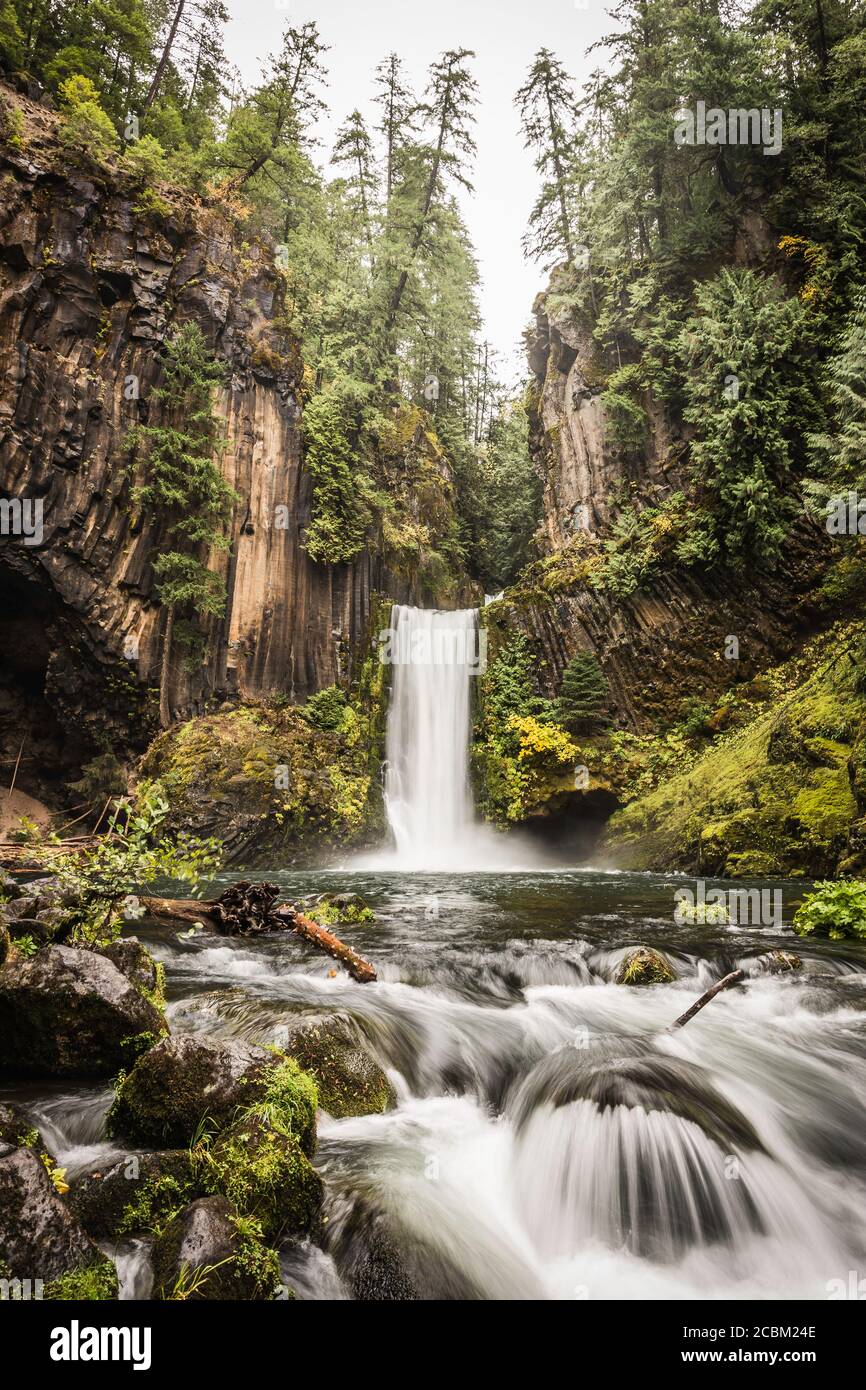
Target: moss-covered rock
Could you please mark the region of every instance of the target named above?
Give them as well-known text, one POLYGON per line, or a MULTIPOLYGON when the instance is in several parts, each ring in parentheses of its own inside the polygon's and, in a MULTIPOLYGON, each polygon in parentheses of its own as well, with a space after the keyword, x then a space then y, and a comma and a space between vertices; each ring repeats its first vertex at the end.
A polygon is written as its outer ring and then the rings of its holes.
POLYGON ((385 1073, 366 1048, 353 1025, 348 1020, 338 1017, 304 1019, 291 1026, 280 1044, 316 1082, 319 1106, 336 1118, 382 1113, 396 1104, 395 1092, 385 1073))
POLYGON ((726 877, 826 876, 853 862, 850 836, 860 813, 856 782, 855 741, 864 716, 864 697, 857 684, 857 668, 846 652, 846 631, 819 643, 811 660, 779 669, 772 683, 784 693, 771 704, 761 703, 751 721, 723 736, 685 771, 664 780, 655 789, 631 802, 612 817, 600 846, 604 861, 624 868, 684 871, 726 877))
POLYGON ((616 984, 632 986, 673 982, 677 975, 663 955, 649 947, 640 947, 628 952, 619 965, 616 976, 616 984))
POLYGON ((240 1212, 258 1220, 267 1239, 276 1239, 287 1234, 303 1234, 313 1229, 318 1219, 323 1193, 322 1183, 295 1133, 273 1118, 267 1108, 254 1107, 215 1140, 203 1147, 198 1158, 200 1183, 205 1191, 223 1196, 240 1212))
POLYGON ((165 1033, 163 1015, 139 992, 112 962, 93 952, 52 944, 29 958, 15 953, 0 970, 0 1071, 29 1075, 114 1075, 165 1033))
POLYGON ((170 829, 219 839, 226 848, 227 861, 251 864, 288 858, 303 845, 305 851, 371 842, 383 832, 384 822, 380 783, 375 775, 379 754, 372 756, 373 745, 378 743, 377 709, 346 704, 344 721, 338 729, 321 729, 305 719, 302 709, 243 706, 197 718, 163 733, 154 741, 141 763, 141 775, 160 781, 171 803, 170 829))
POLYGON ((325 893, 303 905, 304 914, 323 926, 364 924, 375 920, 375 915, 372 909, 358 893, 325 893))
POLYGON ((165 1300, 269 1300, 274 1297, 280 1282, 279 1262, 276 1252, 265 1246, 260 1225, 253 1219, 241 1217, 229 1201, 217 1194, 198 1199, 183 1208, 172 1220, 156 1242, 153 1253, 155 1297, 165 1300))
POLYGON ((272 1052, 238 1042, 214 1044, 183 1035, 165 1039, 147 1052, 119 1082, 107 1122, 110 1133, 123 1136, 145 1146, 176 1147, 190 1144, 203 1123, 208 1122, 218 1127, 232 1119, 237 1111, 265 1095, 267 1078, 278 1064, 272 1052))
POLYGON ((192 1156, 187 1149, 127 1156, 104 1172, 92 1171, 78 1178, 69 1194, 69 1205, 87 1232, 96 1239, 139 1234, 157 1234, 194 1195, 192 1156))

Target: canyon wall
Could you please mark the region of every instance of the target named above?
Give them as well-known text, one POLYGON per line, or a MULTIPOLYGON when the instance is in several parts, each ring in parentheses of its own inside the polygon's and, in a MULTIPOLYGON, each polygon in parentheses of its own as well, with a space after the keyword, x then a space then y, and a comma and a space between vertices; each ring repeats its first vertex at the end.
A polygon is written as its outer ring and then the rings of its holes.
POLYGON ((210 557, 228 582, 225 618, 211 621, 196 651, 175 644, 170 696, 176 715, 197 713, 213 695, 257 698, 279 690, 295 701, 349 673, 376 591, 407 601, 411 589, 369 548, 353 564, 316 564, 302 547, 311 507, 311 482, 303 463, 300 433, 303 367, 297 344, 276 328, 283 285, 268 247, 246 239, 228 210, 180 195, 156 216, 136 206, 136 189, 100 168, 72 168, 57 141, 53 113, 16 95, 25 119, 25 139, 0 148, 0 497, 41 503, 44 532, 40 545, 6 533, 0 540, 0 636, 5 654, 0 706, 0 756, 8 766, 23 748, 18 786, 48 795, 45 776, 69 777, 94 750, 141 748, 153 730, 164 612, 154 594, 153 559, 168 546, 160 523, 131 507, 125 436, 132 425, 159 419, 152 390, 161 381, 160 352, 179 323, 192 318, 226 371, 217 406, 226 439, 223 473, 237 494, 230 555, 210 557))

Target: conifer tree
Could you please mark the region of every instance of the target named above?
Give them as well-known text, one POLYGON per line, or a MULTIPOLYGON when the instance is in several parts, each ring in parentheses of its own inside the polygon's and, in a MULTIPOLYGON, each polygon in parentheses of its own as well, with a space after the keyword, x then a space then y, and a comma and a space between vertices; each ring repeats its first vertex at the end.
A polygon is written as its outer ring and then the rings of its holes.
POLYGON ((159 580, 156 592, 166 612, 160 679, 160 722, 166 728, 171 722, 169 698, 172 645, 176 611, 182 606, 205 618, 222 615, 227 594, 222 578, 207 567, 207 550, 228 551, 230 543, 227 532, 236 495, 222 476, 217 460, 224 446, 213 407, 213 390, 223 378, 223 369, 208 350, 198 324, 186 322, 166 347, 163 384, 151 394, 161 405, 159 424, 134 427, 130 434, 134 479, 132 501, 149 509, 161 523, 173 548, 161 554, 152 565, 159 580))
POLYGON ((609 695, 608 683, 595 658, 590 652, 582 651, 572 658, 564 670, 559 696, 553 705, 554 719, 563 727, 573 732, 589 732, 603 722, 609 695))

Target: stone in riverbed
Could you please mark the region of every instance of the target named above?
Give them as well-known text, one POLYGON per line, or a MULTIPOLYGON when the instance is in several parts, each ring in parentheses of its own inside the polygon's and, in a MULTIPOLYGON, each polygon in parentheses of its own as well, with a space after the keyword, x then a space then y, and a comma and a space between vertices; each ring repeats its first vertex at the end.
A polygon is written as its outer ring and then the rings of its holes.
POLYGON ((672 983, 676 978, 675 973, 665 958, 658 952, 646 947, 640 947, 627 953, 619 965, 616 976, 616 983, 631 986, 659 983, 672 983))
MULTIPOLYGON (((277 1070, 282 1073, 279 1057, 265 1049, 237 1041, 216 1044, 180 1034, 163 1040, 142 1057, 122 1081, 107 1120, 110 1132, 151 1147, 178 1147, 190 1144, 204 1120, 219 1128, 231 1122, 239 1111, 264 1098, 277 1070)), ((314 1144, 315 1092, 313 1088, 312 1112, 303 1116, 301 1144, 314 1144)))
POLYGON ((249 1221, 239 1223, 235 1208, 222 1196, 209 1196, 190 1203, 172 1221, 155 1245, 153 1253, 155 1297, 168 1300, 181 1294, 193 1300, 270 1300, 276 1292, 280 1278, 278 1257, 251 1230, 249 1221))
POLYGON ((95 1239, 158 1232, 194 1194, 192 1157, 188 1148, 154 1153, 130 1154, 105 1171, 96 1170, 80 1177, 73 1185, 68 1197, 70 1207, 86 1231, 95 1239))
POLYGON ((14 1147, 28 1147, 39 1153, 45 1151, 45 1145, 41 1135, 21 1107, 9 1102, 0 1103, 0 1145, 10 1145, 14 1147))
POLYGON ((289 1024, 285 1033, 280 1033, 280 1047, 297 1061, 300 1067, 314 1077, 317 1086, 319 1106, 335 1118, 354 1117, 385 1112, 396 1104, 396 1095, 393 1087, 382 1069, 365 1047, 354 1025, 343 1017, 316 1017, 289 1024))
POLYGON ((94 952, 57 945, 46 947, 30 958, 11 954, 0 971, 0 1070, 24 1075, 83 1076, 111 1075, 133 1062, 136 1056, 166 1031, 162 1015, 109 960, 94 952))
POLYGON ((276 1239, 286 1235, 308 1234, 317 1225, 323 1197, 322 1181, 305 1154, 297 1137, 283 1126, 272 1123, 265 1107, 254 1107, 206 1148, 201 1158, 199 1179, 206 1191, 226 1197, 239 1212, 259 1220, 266 1239, 276 1239))
MULTIPOLYGON (((110 1286, 112 1268, 86 1234, 57 1192, 43 1162, 30 1147, 0 1146, 0 1256, 10 1279, 39 1279, 46 1283, 93 1275, 105 1287, 110 1286)), ((64 1297, 63 1293, 55 1288, 45 1294, 50 1297, 64 1297)))

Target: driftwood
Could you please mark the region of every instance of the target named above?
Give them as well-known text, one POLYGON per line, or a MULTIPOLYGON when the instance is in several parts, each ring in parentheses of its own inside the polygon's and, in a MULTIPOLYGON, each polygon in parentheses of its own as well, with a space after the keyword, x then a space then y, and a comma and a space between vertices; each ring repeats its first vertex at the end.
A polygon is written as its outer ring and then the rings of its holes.
POLYGON ((739 969, 725 976, 695 1001, 686 1012, 677 1019, 671 1026, 671 1030, 683 1027, 688 1022, 714 998, 724 990, 743 981, 746 977, 746 971, 739 969))
POLYGON ((331 931, 307 917, 290 904, 276 904, 278 889, 275 885, 264 883, 256 885, 242 882, 229 887, 217 901, 179 900, 140 895, 139 901, 147 914, 162 922, 210 923, 218 932, 228 935, 258 936, 279 931, 292 931, 315 948, 324 952, 340 962, 356 982, 365 983, 377 980, 375 968, 331 931))
POLYGON ((60 840, 55 843, 41 841, 37 846, 24 842, 0 841, 0 866, 7 868, 12 872, 24 872, 31 873, 45 867, 45 862, 57 857, 73 853, 82 853, 96 848, 101 844, 119 837, 112 834, 104 835, 89 834, 60 840))
MULTIPOLYGON (((721 992, 748 979, 746 970, 742 968, 729 973, 709 989, 692 1004, 689 1009, 672 1024, 669 1031, 682 1027, 689 1021, 721 992)), ((781 950, 775 950, 757 959, 762 973, 777 974, 800 969, 802 965, 800 958, 794 954, 781 950)))

